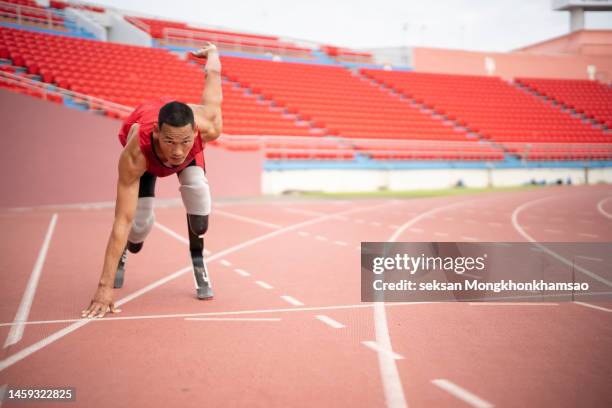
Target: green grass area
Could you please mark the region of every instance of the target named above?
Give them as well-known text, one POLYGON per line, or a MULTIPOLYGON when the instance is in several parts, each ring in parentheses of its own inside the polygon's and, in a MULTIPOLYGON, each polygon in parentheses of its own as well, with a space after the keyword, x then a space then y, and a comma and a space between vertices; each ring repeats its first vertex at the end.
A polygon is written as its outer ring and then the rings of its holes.
POLYGON ((466 194, 473 194, 493 192, 509 192, 530 190, 544 187, 542 186, 526 185, 524 186, 496 187, 486 188, 450 188, 434 190, 391 191, 387 190, 370 192, 336 192, 332 193, 322 192, 301 192, 295 195, 305 197, 330 198, 411 198, 434 197, 448 196, 466 194))

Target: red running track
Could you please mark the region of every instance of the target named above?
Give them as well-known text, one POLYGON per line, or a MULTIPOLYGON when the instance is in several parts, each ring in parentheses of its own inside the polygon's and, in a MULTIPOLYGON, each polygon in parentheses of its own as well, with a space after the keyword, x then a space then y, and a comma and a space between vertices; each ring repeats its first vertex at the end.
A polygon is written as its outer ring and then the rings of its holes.
MULTIPOLYGON (((80 312, 88 303, 97 281, 114 208, 84 206, 48 207, 0 211, 0 224, 5 232, 0 249, 0 268, 2 272, 0 341, 5 345, 54 213, 57 217, 22 337, 1 351, 0 386, 76 386, 78 407, 253 406, 381 406, 444 407, 467 406, 538 407, 611 406, 612 304, 549 303, 475 305, 460 303, 374 305, 360 302, 360 241, 410 241, 612 241, 612 188, 608 186, 552 187, 516 192, 400 200, 272 200, 220 202, 214 206, 206 243, 216 299, 208 303, 195 300, 186 242, 184 210, 180 207, 157 208, 157 225, 140 254, 128 258, 125 287, 114 292, 124 312, 101 320, 79 320, 80 312)), ((65 403, 43 403, 43 407, 64 407, 65 403)))

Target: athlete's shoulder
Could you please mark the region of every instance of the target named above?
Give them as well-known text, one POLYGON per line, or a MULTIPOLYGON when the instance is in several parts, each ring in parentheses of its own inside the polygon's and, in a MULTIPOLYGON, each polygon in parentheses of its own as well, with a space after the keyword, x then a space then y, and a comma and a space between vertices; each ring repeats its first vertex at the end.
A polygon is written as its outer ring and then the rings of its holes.
POLYGON ((139 146, 139 124, 136 123, 131 126, 126 144, 120 157, 119 166, 120 177, 135 178, 139 178, 146 170, 147 165, 146 163, 146 159, 139 146))

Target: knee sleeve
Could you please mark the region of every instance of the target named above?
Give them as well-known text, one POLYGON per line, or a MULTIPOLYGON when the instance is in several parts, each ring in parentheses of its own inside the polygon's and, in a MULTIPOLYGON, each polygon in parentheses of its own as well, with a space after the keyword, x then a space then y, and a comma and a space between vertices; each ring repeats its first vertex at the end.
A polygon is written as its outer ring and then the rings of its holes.
POLYGON ((129 242, 138 243, 143 242, 153 227, 155 222, 155 217, 153 209, 154 197, 142 197, 139 198, 133 222, 128 238, 129 242))
POLYGON ((204 216, 199 215, 187 214, 189 227, 192 233, 198 237, 203 235, 207 232, 208 226, 208 215, 204 216))
POLYGON ((202 168, 198 166, 189 166, 182 170, 178 176, 180 183, 179 188, 184 205, 188 214, 194 215, 205 216, 210 215, 211 205, 211 200, 208 182, 204 172, 202 168))

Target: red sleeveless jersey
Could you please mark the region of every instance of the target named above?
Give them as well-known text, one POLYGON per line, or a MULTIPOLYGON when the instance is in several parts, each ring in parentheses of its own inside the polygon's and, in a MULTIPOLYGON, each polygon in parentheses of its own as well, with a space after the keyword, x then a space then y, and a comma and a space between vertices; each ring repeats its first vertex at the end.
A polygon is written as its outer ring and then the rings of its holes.
POLYGON ((199 163, 204 158, 201 152, 205 149, 201 138, 200 131, 197 132, 193 146, 185 160, 181 165, 174 167, 170 167, 162 163, 153 147, 153 128, 157 123, 159 111, 161 107, 175 99, 168 97, 164 97, 148 101, 136 107, 129 117, 124 121, 118 136, 122 146, 126 145, 129 132, 132 125, 138 122, 139 126, 138 141, 140 149, 146 159, 148 172, 159 177, 165 177, 176 173, 188 166, 196 158, 199 165, 203 167, 203 163, 199 163), (199 155, 203 157, 197 157, 199 155))

